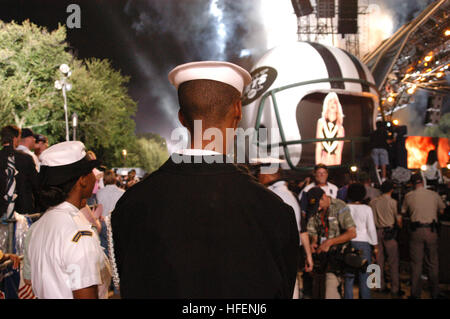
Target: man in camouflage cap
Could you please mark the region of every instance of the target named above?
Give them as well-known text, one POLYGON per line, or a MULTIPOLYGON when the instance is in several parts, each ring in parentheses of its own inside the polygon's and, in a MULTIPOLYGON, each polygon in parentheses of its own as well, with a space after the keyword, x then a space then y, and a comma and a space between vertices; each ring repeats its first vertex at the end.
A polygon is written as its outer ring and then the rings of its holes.
MULTIPOLYGON (((314 254, 327 253, 337 245, 346 243, 356 237, 356 226, 352 218, 349 207, 343 201, 329 197, 325 193, 320 187, 315 187, 307 192, 308 208, 311 217, 308 222, 307 228, 311 239, 311 247, 314 254)), ((341 297, 338 291, 340 280, 337 275, 333 273, 334 269, 326 268, 325 293, 325 299, 340 299, 341 297)))

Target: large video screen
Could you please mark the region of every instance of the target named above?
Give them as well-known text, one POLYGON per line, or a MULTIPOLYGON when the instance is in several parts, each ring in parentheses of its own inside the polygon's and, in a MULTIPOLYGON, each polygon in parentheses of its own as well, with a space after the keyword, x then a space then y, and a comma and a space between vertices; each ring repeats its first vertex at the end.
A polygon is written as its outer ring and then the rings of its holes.
MULTIPOLYGON (((342 95, 333 93, 315 93, 307 96, 300 102, 297 108, 297 122, 302 139, 312 139, 350 137, 368 137, 372 130, 373 126, 373 104, 372 99, 348 95, 342 95)), ((331 166, 336 165, 346 165, 352 163, 351 142, 335 141, 328 142, 312 143, 303 144, 300 166, 311 166, 320 163, 331 166)), ((355 153, 359 158, 368 151, 368 147, 367 143, 359 142, 355 144, 355 153)))
POLYGON ((450 151, 449 139, 445 138, 437 138, 418 136, 408 136, 405 142, 405 146, 407 150, 407 167, 410 169, 418 169, 427 163, 430 152, 434 151, 439 163, 440 167, 445 167, 450 159, 449 153, 450 151))

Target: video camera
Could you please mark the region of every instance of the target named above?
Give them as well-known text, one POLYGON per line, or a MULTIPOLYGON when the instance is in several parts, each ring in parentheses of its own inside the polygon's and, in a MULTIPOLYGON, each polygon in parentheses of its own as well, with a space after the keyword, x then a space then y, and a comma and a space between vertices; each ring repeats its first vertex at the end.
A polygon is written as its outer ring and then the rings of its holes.
POLYGON ((338 274, 353 273, 361 271, 365 271, 368 265, 368 261, 362 257, 362 251, 352 248, 350 244, 344 244, 331 247, 327 253, 323 252, 318 254, 314 252, 313 257, 314 265, 313 272, 317 274, 323 274, 327 272, 330 272, 338 274))

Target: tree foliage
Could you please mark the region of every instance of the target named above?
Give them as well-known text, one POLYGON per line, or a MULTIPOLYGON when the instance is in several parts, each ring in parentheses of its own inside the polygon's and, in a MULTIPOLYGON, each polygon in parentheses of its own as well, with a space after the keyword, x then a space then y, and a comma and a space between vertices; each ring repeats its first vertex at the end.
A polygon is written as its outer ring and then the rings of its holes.
POLYGON ((425 133, 427 136, 438 137, 446 138, 450 138, 450 113, 445 113, 447 114, 442 115, 438 124, 434 126, 426 128, 425 133))
POLYGON ((51 32, 27 21, 20 24, 0 22, 0 126, 14 123, 20 127, 30 127, 36 132, 47 136, 51 145, 65 140, 65 127, 64 102, 61 90, 55 89, 54 83, 63 76, 58 67, 64 63, 70 66, 72 74, 68 79, 73 89, 67 92, 67 101, 69 117, 76 111, 78 119, 77 139, 83 141, 88 149, 92 149, 107 166, 119 166, 123 165, 122 149, 128 149, 130 154, 126 165, 139 166, 153 171, 164 156, 161 141, 156 138, 143 137, 137 138, 134 133, 135 124, 132 118, 136 112, 136 102, 128 95, 127 84, 129 79, 113 68, 108 60, 91 59, 79 60, 70 53, 66 41, 66 30, 63 25, 51 32))

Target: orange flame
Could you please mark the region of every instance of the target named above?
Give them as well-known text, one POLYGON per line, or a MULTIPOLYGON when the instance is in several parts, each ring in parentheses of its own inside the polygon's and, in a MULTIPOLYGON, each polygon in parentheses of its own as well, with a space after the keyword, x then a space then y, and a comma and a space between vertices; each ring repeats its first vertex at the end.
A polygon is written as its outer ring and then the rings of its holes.
POLYGON ((450 153, 450 146, 449 139, 445 138, 440 138, 439 141, 437 154, 440 167, 446 167, 447 164, 450 160, 449 151, 450 153))
MULTIPOLYGON (((407 161, 407 165, 409 169, 417 169, 421 168, 421 166, 426 164, 429 151, 436 150, 436 146, 433 142, 433 139, 430 137, 410 136, 406 138, 405 144, 408 154, 407 161)), ((446 167, 446 166, 450 159, 449 153, 450 151, 450 146, 449 139, 445 138, 439 138, 437 150, 437 154, 440 167, 446 167)))
POLYGON ((426 164, 428 153, 430 150, 434 150, 435 146, 432 141, 432 137, 410 136, 406 139, 405 145, 408 154, 407 157, 407 165, 409 169, 419 169, 422 165, 426 164))

